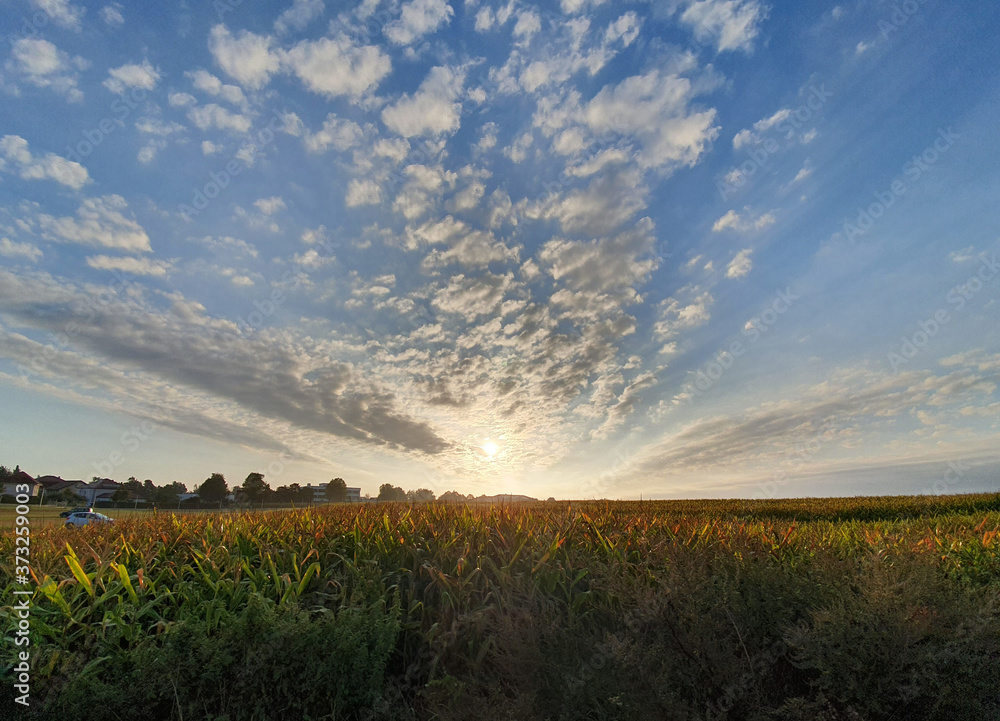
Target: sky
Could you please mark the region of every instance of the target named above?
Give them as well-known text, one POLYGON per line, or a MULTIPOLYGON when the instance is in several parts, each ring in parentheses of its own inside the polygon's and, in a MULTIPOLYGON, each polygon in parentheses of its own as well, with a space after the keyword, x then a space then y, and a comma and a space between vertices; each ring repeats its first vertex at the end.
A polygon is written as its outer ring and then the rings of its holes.
POLYGON ((410 488, 566 498, 778 497, 970 492, 1000 489, 1000 142, 1000 5, 934 0, 781 3, 762 0, 557 1, 415 0, 93 4, 66 0, 5 0, 0 7, 0 283, 0 462, 40 474, 198 483, 219 471, 233 484, 258 470, 272 486, 324 482, 337 475, 374 496, 383 482, 410 488))

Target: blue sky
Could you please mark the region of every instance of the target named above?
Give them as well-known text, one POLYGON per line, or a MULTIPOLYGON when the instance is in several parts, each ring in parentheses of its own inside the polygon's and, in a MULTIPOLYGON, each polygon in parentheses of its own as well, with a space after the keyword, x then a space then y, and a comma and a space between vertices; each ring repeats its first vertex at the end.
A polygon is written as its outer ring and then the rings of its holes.
POLYGON ((429 0, 166 5, 31 0, 4 3, 0 99, 0 462, 40 473, 198 483, 217 470, 236 482, 257 469, 275 486, 343 478, 373 494, 383 481, 412 488, 567 497, 797 496, 978 491, 998 487, 1000 175, 999 7, 968 2, 766 3, 760 0, 494 2, 429 0))

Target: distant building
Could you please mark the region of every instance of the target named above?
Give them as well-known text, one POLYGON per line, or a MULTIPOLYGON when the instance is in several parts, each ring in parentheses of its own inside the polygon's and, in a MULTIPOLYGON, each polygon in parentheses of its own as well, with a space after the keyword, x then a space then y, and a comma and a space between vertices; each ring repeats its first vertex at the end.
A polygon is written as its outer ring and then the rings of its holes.
MULTIPOLYGON (((323 503, 327 502, 326 489, 327 491, 327 484, 310 484, 303 487, 313 491, 313 503, 323 503)), ((361 488, 347 487, 347 503, 356 503, 361 501, 361 488)))
MULTIPOLYGON (((7 481, 3 483, 3 489, 2 493, 5 495, 18 495, 16 488, 19 485, 27 485, 28 489, 27 494, 31 497, 35 497, 39 495, 41 485, 27 473, 23 471, 18 471, 7 481)), ((25 493, 22 489, 21 493, 25 493)))
POLYGON ((92 507, 99 502, 105 501, 110 502, 114 494, 122 485, 110 479, 98 479, 98 480, 79 488, 74 488, 74 492, 83 497, 86 504, 92 507))
POLYGON ((79 480, 65 480, 60 477, 48 475, 46 476, 41 476, 35 479, 42 489, 45 497, 51 497, 56 495, 67 489, 71 489, 75 492, 79 493, 79 489, 83 488, 87 486, 86 482, 79 480))

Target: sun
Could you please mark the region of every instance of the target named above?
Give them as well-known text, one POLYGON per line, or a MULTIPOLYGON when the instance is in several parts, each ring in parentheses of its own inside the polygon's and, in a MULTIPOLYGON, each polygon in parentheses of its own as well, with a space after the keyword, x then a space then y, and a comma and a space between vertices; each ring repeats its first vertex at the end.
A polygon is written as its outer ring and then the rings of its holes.
POLYGON ((494 442, 490 440, 488 440, 480 447, 485 454, 488 459, 492 459, 496 455, 499 450, 499 446, 494 442))

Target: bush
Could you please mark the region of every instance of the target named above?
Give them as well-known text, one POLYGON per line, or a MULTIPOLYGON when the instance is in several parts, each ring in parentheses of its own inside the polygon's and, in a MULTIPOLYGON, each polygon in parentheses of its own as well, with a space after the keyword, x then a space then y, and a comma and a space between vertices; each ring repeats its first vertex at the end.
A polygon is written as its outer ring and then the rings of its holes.
POLYGON ((214 719, 266 721, 292 719, 356 719, 375 705, 383 693, 385 667, 399 631, 397 613, 378 604, 363 608, 345 608, 335 614, 327 608, 312 615, 295 606, 277 606, 260 596, 253 596, 244 612, 237 616, 227 614, 214 632, 203 619, 181 622, 162 635, 136 647, 101 649, 101 655, 47 701, 46 710, 53 718, 124 719, 214 719))

